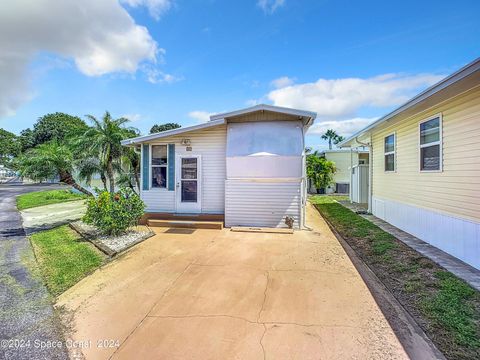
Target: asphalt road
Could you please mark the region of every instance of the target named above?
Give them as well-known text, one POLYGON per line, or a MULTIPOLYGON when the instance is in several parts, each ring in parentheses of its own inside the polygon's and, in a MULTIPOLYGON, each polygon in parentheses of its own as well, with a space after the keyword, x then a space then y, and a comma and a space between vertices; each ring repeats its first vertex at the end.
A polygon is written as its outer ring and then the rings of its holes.
POLYGON ((57 316, 52 305, 53 300, 49 294, 41 278, 31 245, 25 234, 22 224, 22 219, 16 208, 15 197, 21 194, 34 191, 64 188, 58 185, 34 185, 6 184, 0 186, 0 359, 68 359, 68 355, 57 316))

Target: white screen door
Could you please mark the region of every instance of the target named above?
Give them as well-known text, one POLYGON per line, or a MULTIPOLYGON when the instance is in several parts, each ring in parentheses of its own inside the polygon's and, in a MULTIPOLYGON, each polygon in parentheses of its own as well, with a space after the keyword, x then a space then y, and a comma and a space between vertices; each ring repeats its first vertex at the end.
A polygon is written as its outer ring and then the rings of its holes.
POLYGON ((176 191, 177 213, 197 213, 201 212, 201 157, 198 155, 179 155, 176 164, 176 191))

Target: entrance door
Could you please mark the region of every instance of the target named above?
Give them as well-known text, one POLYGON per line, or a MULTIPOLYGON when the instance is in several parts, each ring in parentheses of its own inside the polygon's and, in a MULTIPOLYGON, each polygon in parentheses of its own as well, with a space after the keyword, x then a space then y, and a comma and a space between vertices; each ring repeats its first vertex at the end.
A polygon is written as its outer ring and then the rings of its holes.
POLYGON ((177 181, 176 186, 176 191, 177 213, 197 213, 201 212, 201 157, 198 155, 179 155, 176 162, 176 177, 177 181))

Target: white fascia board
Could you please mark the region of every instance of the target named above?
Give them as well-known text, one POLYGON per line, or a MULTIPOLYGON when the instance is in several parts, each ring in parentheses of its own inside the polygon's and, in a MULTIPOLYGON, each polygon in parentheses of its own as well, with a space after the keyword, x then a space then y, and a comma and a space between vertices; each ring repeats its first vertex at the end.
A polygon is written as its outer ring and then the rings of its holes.
POLYGON ((225 119, 220 119, 222 120, 211 121, 197 125, 175 129, 169 130, 163 132, 142 136, 137 137, 129 139, 122 140, 121 143, 124 146, 129 146, 158 139, 180 134, 192 131, 199 130, 216 126, 225 124, 225 119))
POLYGON ((316 118, 317 114, 314 112, 307 111, 290 108, 276 106, 264 104, 260 104, 251 107, 230 112, 223 113, 217 114, 210 116, 210 121, 213 121, 226 118, 231 117, 242 115, 249 113, 263 110, 268 111, 282 113, 297 116, 308 117, 312 119, 312 120, 316 118))

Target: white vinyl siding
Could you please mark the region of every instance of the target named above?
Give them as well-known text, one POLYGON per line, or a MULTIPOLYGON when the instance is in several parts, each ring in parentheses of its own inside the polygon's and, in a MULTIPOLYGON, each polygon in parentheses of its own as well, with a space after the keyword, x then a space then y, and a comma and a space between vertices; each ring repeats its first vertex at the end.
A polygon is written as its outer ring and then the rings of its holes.
POLYGON ((287 227, 284 222, 286 216, 291 216, 294 220, 294 228, 300 227, 301 199, 301 185, 300 181, 294 182, 276 182, 260 181, 226 180, 226 195, 225 226, 229 227, 234 226, 282 227, 287 227))
MULTIPOLYGON (((226 125, 220 125, 215 127, 202 130, 198 130, 168 137, 151 142, 151 144, 175 144, 175 151, 176 155, 202 155, 202 213, 224 213, 225 171, 226 125), (181 144, 182 139, 190 139, 192 151, 186 151, 186 146, 181 144)), ((150 190, 141 192, 142 198, 145 202, 147 206, 146 212, 176 212, 176 203, 175 191, 168 191, 165 189, 152 189, 150 190)))
POLYGON ((444 214, 431 210, 396 201, 373 197, 372 205, 373 207, 372 211, 378 217, 407 232, 440 249, 450 254, 479 269, 480 269, 480 223, 478 223, 444 214))

